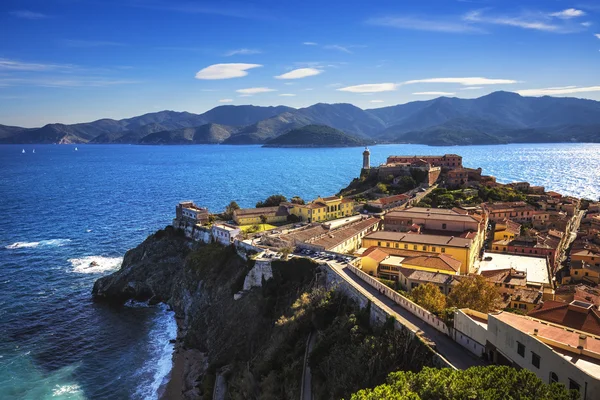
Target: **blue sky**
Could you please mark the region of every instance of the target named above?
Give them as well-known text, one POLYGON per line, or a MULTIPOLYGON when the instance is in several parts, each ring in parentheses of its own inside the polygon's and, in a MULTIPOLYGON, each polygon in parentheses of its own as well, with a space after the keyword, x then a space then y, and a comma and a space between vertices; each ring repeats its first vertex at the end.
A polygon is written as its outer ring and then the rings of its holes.
POLYGON ((0 124, 34 127, 53 122, 84 122, 106 117, 118 119, 166 109, 199 113, 223 104, 287 105, 300 108, 319 102, 348 102, 363 108, 374 108, 447 95, 466 98, 477 97, 500 89, 528 95, 572 96, 600 100, 600 4, 596 1, 427 0, 413 1, 362 0, 278 1, 92 0, 2 0, 0 10, 0 124))

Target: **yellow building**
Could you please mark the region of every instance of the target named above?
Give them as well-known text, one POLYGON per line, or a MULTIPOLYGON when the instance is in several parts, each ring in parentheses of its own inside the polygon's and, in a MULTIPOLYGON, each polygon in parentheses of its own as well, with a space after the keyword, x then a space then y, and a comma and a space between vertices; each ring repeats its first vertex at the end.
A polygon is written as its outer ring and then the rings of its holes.
POLYGON ((574 251, 571 252, 571 261, 581 261, 593 266, 600 267, 600 253, 591 250, 585 249, 574 251))
POLYGON ((361 257, 361 264, 362 270, 372 276, 378 276, 378 272, 380 263, 390 256, 389 254, 376 247, 371 247, 364 252, 361 257))
POLYGON ((494 241, 507 240, 512 240, 520 234, 521 225, 517 223, 510 220, 505 219, 505 220, 497 222, 495 227, 494 236, 494 241))
POLYGON ((239 225, 254 225, 263 223, 261 216, 267 219, 263 222, 269 224, 286 222, 289 214, 287 207, 283 206, 276 206, 272 207, 253 208, 243 209, 238 209, 233 212, 233 220, 239 225))
POLYGON ((354 201, 350 199, 344 199, 343 197, 333 196, 322 198, 320 197, 305 205, 293 204, 290 213, 300 218, 304 221, 313 222, 320 222, 352 215, 354 214, 354 201))
POLYGON ((570 276, 564 276, 561 283, 566 284, 580 282, 591 284, 600 284, 600 267, 595 266, 582 261, 575 261, 571 260, 570 276))
POLYGON ((364 237, 362 247, 368 248, 374 246, 384 249, 397 250, 408 252, 426 253, 444 254, 450 256, 461 263, 460 270, 460 274, 467 274, 475 272, 474 265, 478 255, 478 250, 471 239, 451 236, 452 237, 435 235, 415 234, 399 232, 378 231, 370 234, 364 237))

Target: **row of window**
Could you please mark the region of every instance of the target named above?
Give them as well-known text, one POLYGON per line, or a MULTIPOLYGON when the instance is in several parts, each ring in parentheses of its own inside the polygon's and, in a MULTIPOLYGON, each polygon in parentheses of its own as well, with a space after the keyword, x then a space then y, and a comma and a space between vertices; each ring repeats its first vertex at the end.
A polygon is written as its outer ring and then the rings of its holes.
MULTIPOLYGON (((531 364, 535 367, 539 369, 541 363, 541 359, 539 355, 532 351, 531 354, 531 364)), ((525 358, 525 345, 517 340, 517 352, 521 357, 525 358)), ((569 390, 575 390, 580 391, 580 384, 570 378, 569 378, 569 390)), ((560 381, 557 374, 553 372, 550 372, 550 377, 549 379, 550 383, 556 383, 560 381)))
MULTIPOLYGON (((412 244, 412 250, 418 251, 419 250, 418 245, 414 244, 413 246, 412 244)), ((437 248, 433 245, 429 251, 433 252, 437 252, 437 248)), ((422 247, 422 251, 428 251, 428 246, 424 245, 422 247)), ((390 242, 385 242, 385 247, 389 247, 388 248, 392 247, 390 242)), ((403 247, 406 251, 407 250, 409 249, 409 245, 404 243, 403 247)), ((377 244, 378 247, 383 247, 381 241, 378 241, 377 244)), ((399 247, 400 249, 399 243, 395 243, 394 247, 398 249, 399 247)), ((445 253, 446 249, 442 247, 443 248, 440 248, 441 253, 445 253)))

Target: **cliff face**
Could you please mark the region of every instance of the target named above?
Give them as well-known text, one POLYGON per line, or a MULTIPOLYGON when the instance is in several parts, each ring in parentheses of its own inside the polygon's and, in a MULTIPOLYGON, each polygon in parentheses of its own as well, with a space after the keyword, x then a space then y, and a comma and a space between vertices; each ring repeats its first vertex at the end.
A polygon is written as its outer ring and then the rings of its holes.
POLYGON ((289 261, 256 262, 242 259, 233 247, 193 244, 171 226, 151 236, 136 248, 127 252, 120 270, 97 281, 92 289, 95 301, 122 304, 130 299, 166 303, 174 309, 179 327, 175 363, 182 359, 180 386, 168 398, 211 399, 213 394, 226 392, 226 399, 298 399, 300 392, 307 339, 310 335, 315 336, 313 351, 308 360, 312 371, 312 390, 314 399, 346 398, 358 389, 383 383, 388 373, 400 369, 420 370, 423 365, 433 365, 431 350, 405 332, 393 330, 393 323, 372 327, 369 306, 362 309, 351 299, 340 293, 325 290, 325 276, 311 260, 295 258, 289 261))

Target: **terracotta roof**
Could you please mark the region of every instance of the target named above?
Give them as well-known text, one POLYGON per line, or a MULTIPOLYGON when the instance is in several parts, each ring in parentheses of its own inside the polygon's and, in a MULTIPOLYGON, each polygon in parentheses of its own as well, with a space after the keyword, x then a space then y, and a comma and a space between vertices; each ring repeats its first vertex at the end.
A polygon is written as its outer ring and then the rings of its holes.
POLYGON ((334 248, 368 229, 370 229, 381 221, 377 218, 368 218, 348 225, 345 225, 337 229, 331 230, 326 234, 321 236, 320 238, 309 241, 310 243, 318 246, 322 246, 326 251, 334 248))
POLYGON ((599 256, 600 258, 600 253, 587 249, 582 249, 584 250, 580 250, 574 253, 571 253, 571 255, 584 256, 599 256))
POLYGON ((506 283, 512 285, 522 286, 526 286, 527 282, 526 278, 527 276, 526 271, 519 271, 515 269, 511 268, 504 268, 506 269, 488 270, 480 271, 480 275, 484 277, 488 282, 493 283, 497 283, 501 284, 506 283))
POLYGON ((331 196, 327 197, 321 198, 322 200, 327 201, 332 201, 339 200, 341 199, 337 196, 331 196))
POLYGON ((405 258, 402 264, 412 265, 429 268, 433 268, 439 270, 443 270, 457 272, 460 270, 462 263, 450 256, 443 254, 438 254, 434 255, 429 255, 427 256, 423 255, 405 258))
POLYGON ((393 203, 410 198, 410 197, 404 194, 400 194, 398 195, 390 196, 377 199, 377 200, 373 201, 373 203, 379 203, 383 205, 385 205, 393 203))
POLYGON ((513 301, 518 301, 533 304, 538 304, 541 299, 542 299, 543 293, 536 289, 532 289, 518 288, 520 289, 515 289, 511 296, 513 301))
POLYGON ((276 206, 272 207, 252 208, 242 209, 238 209, 234 211, 234 216, 241 217, 258 216, 262 215, 269 216, 287 216, 288 212, 287 208, 283 206, 276 206))
POLYGON ((577 284, 575 285, 564 285, 556 289, 556 296, 560 296, 558 297, 561 298, 567 297, 568 301, 577 300, 592 303, 598 307, 600 304, 600 290, 589 286, 584 284, 577 284))
MULTIPOLYGON (((407 210, 392 211, 385 216, 390 219, 395 218, 422 218, 434 220, 448 221, 467 222, 480 222, 471 215, 467 214, 462 214, 455 212, 451 210, 446 210, 450 213, 442 213, 419 211, 415 211, 414 212, 415 208, 405 209, 407 210)), ((426 210, 432 210, 430 209, 423 209, 426 210)))
POLYGON ((389 254, 385 252, 379 248, 375 246, 373 246, 369 248, 362 254, 361 258, 368 257, 374 260, 379 263, 389 257, 389 254))
POLYGON ((600 335, 600 315, 593 305, 589 303, 578 302, 584 305, 588 305, 591 307, 581 307, 573 303, 566 303, 552 300, 548 300, 527 314, 528 316, 536 318, 593 334, 600 335))
POLYGON ((430 282, 436 284, 454 284, 458 282, 453 275, 436 272, 417 270, 406 268, 401 267, 398 271, 408 279, 417 280, 423 282, 430 282))
POLYGON ((415 234, 399 232, 381 231, 376 231, 365 236, 366 239, 377 240, 383 240, 399 242, 405 242, 428 245, 434 245, 456 247, 464 247, 469 248, 472 244, 473 240, 456 237, 452 237, 436 235, 415 234))

